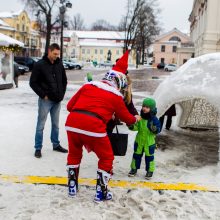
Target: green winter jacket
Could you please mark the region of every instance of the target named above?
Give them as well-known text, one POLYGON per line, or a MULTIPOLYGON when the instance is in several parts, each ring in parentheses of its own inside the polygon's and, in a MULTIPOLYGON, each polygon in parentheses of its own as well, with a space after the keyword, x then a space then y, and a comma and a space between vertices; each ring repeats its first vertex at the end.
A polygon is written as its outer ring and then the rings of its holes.
POLYGON ((155 145, 155 141, 156 133, 154 133, 148 128, 149 126, 150 121, 148 120, 142 119, 134 125, 129 127, 129 129, 134 131, 138 131, 135 141, 138 145, 138 147, 144 149, 142 148, 148 147, 154 145, 155 145))

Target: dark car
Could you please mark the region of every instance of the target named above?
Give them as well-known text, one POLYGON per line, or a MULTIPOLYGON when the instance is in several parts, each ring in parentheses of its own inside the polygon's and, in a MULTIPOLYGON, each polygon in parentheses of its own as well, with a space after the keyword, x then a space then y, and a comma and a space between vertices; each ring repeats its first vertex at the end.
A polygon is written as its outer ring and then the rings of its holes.
POLYGON ((157 66, 158 69, 164 69, 165 65, 165 63, 159 63, 157 66))
POLYGON ((17 67, 20 74, 23 75, 27 72, 29 72, 29 67, 19 64, 15 62, 14 63, 17 67))
POLYGON ((14 57, 14 61, 18 63, 19 64, 29 67, 30 72, 33 68, 35 62, 33 58, 29 57, 14 57))

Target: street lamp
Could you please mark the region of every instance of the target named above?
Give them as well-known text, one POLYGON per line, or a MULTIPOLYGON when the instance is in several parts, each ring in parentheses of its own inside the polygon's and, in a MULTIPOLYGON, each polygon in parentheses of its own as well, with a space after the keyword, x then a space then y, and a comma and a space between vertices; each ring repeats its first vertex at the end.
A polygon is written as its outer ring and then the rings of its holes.
POLYGON ((72 8, 72 3, 70 1, 66 0, 60 0, 60 4, 63 5, 58 9, 60 9, 60 13, 61 27, 61 34, 60 45, 61 45, 60 57, 61 61, 63 57, 63 30, 64 26, 67 26, 67 22, 64 22, 65 13, 67 8, 72 8))
POLYGON ((140 52, 137 48, 136 53, 136 69, 138 69, 139 61, 139 56, 140 52))

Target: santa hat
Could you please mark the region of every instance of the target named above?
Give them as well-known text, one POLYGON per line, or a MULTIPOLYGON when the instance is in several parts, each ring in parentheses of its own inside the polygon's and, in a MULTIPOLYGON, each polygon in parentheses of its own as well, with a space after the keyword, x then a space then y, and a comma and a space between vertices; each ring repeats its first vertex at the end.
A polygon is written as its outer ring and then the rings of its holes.
POLYGON ((125 74, 127 73, 128 65, 128 61, 129 51, 131 50, 127 50, 124 54, 116 63, 113 67, 112 70, 115 71, 125 74))

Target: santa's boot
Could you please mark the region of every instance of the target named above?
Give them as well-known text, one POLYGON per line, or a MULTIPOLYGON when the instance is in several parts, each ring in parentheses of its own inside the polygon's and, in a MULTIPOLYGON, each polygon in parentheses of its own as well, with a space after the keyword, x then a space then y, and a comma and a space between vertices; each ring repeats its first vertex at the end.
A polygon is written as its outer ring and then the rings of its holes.
POLYGON ((98 170, 97 173, 97 177, 96 192, 95 196, 94 201, 97 202, 108 200, 111 200, 112 198, 113 197, 111 192, 109 192, 107 187, 108 185, 108 183, 111 177, 111 174, 103 170, 98 170))
POLYGON ((68 193, 69 197, 75 197, 77 193, 78 187, 78 179, 79 169, 79 165, 67 165, 68 179, 68 193))

